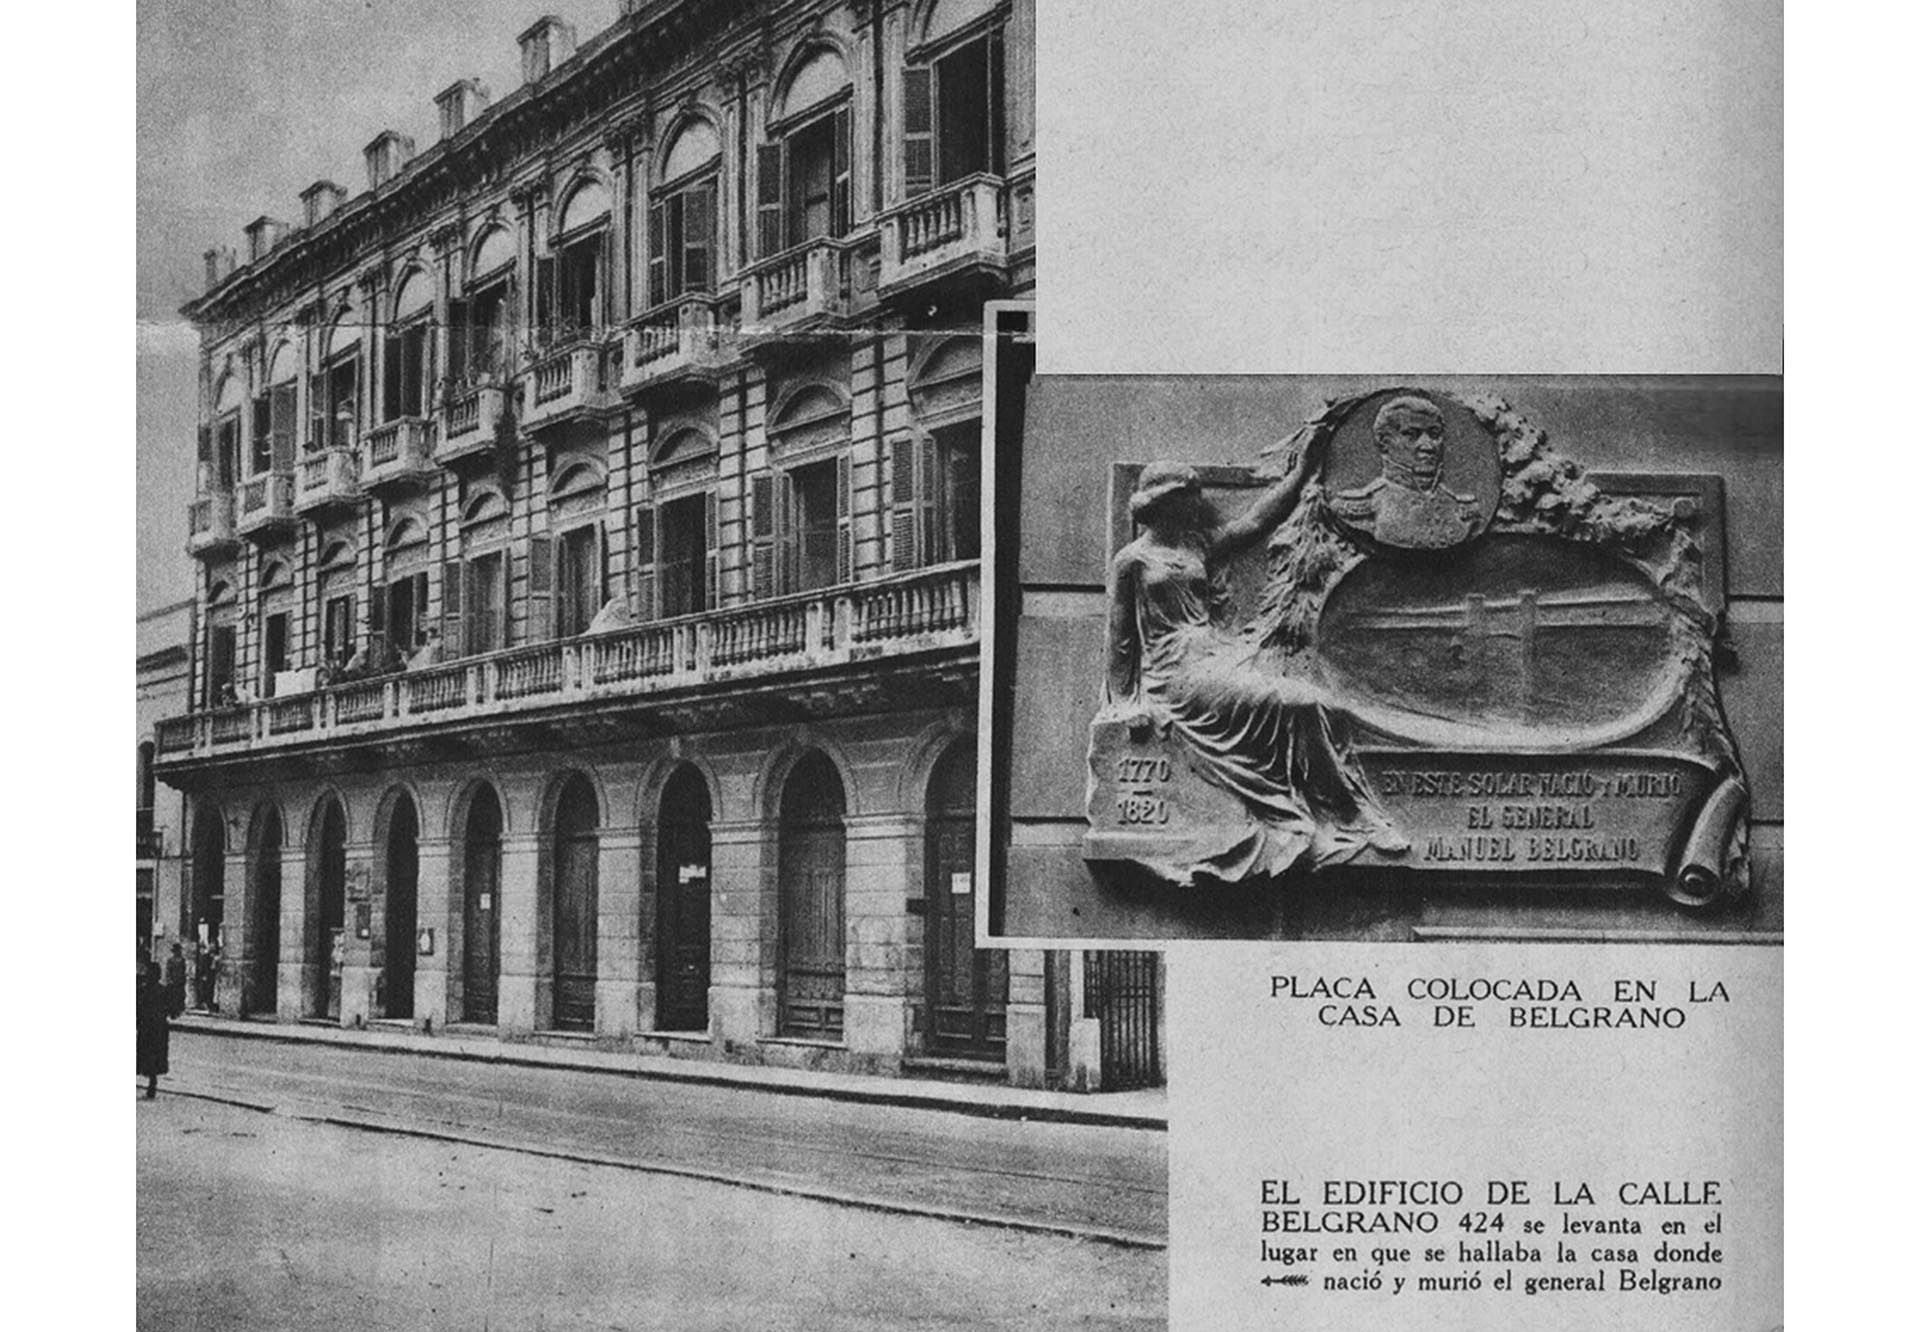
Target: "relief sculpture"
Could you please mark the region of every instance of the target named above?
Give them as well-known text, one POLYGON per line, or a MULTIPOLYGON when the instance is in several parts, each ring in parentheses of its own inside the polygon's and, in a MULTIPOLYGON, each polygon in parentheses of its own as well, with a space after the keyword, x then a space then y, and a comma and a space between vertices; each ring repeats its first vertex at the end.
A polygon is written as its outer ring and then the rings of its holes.
POLYGON ((1105 694, 1090 733, 1087 860, 1177 888, 1275 884, 1345 863, 1391 874, 1578 876, 1660 883, 1673 900, 1699 908, 1745 892, 1746 784, 1718 696, 1714 659, 1721 625, 1719 478, 1705 475, 1592 475, 1550 447, 1544 435, 1500 400, 1391 388, 1336 401, 1246 468, 1198 467, 1175 461, 1116 465, 1105 694))

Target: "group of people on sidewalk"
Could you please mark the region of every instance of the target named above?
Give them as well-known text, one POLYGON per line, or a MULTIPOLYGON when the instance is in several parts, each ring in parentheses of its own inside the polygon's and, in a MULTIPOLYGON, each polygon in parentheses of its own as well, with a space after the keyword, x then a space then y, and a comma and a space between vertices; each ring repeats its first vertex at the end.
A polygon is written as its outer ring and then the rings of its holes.
MULTIPOLYGON (((158 1077, 169 1072, 170 1023, 186 1010, 187 968, 181 945, 174 944, 164 966, 150 959, 143 961, 137 987, 137 1073, 146 1079, 145 1097, 150 1100, 156 1096, 158 1077)), ((213 966, 205 965, 207 999, 210 1003, 213 966)), ((211 958, 211 950, 202 949, 196 962, 211 958)))

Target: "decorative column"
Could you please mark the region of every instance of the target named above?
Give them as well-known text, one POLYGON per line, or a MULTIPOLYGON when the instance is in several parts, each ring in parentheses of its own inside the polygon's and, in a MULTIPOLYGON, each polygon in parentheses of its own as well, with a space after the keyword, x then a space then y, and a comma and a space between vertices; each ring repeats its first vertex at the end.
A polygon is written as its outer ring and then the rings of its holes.
POLYGON ((853 1065, 865 1071, 897 1073, 905 1053, 909 1022, 906 986, 906 905, 911 859, 919 847, 912 820, 897 814, 850 816, 846 821, 845 929, 846 939, 845 1043, 853 1065))

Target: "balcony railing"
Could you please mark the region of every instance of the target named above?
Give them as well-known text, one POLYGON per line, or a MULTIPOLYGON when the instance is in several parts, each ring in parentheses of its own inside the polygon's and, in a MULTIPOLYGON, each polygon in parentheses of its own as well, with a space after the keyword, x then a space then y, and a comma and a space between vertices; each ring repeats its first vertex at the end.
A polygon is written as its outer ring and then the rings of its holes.
POLYGON ((846 296, 846 242, 834 240, 816 240, 757 264, 743 274, 741 289, 743 330, 749 333, 776 331, 813 318, 835 316, 844 313, 846 296))
POLYGON ((187 548, 191 555, 204 555, 217 553, 233 547, 236 540, 234 495, 228 490, 200 496, 189 504, 189 534, 187 548))
POLYGON ((530 430, 610 404, 605 363, 607 344, 597 339, 576 344, 538 359, 523 378, 521 421, 530 430))
POLYGON ((350 682, 307 693, 163 720, 155 728, 157 755, 164 762, 336 740, 416 726, 495 718, 560 706, 644 701, 651 695, 958 647, 979 642, 979 565, 965 561, 878 580, 645 624, 608 633, 522 647, 377 679, 350 682))
POLYGON ((445 464, 461 457, 491 452, 498 441, 505 409, 505 391, 497 385, 482 385, 455 392, 448 397, 442 416, 435 458, 445 464))
POLYGON ((630 390, 686 373, 715 370, 726 360, 715 312, 716 297, 703 294, 688 296, 648 314, 627 329, 621 358, 620 387, 630 390))
POLYGON ((339 505, 353 504, 361 498, 360 463, 358 452, 347 448, 328 448, 307 455, 301 460, 297 506, 303 512, 339 505))
POLYGON ((294 479, 291 472, 275 472, 249 479, 240 487, 238 502, 238 528, 242 534, 251 535, 270 529, 291 524, 296 521, 294 501, 294 479))
POLYGON ((933 273, 946 272, 972 263, 999 268, 1006 262, 1006 207, 1004 183, 998 175, 971 175, 899 206, 881 217, 881 288, 889 291, 933 273))
POLYGON ((436 467, 432 454, 429 423, 425 417, 402 417, 378 426, 368 432, 365 445, 365 462, 362 472, 366 486, 371 489, 398 483, 416 483, 435 475, 436 467))

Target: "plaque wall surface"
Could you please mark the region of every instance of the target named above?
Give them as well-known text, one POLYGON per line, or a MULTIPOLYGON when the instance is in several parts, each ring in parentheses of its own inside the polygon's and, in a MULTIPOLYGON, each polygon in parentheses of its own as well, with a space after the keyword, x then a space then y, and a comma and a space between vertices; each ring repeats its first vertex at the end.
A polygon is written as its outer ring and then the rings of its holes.
POLYGON ((1019 461, 1017 535, 994 549, 996 593, 1019 614, 1003 616, 989 707, 996 810, 989 836, 991 932, 996 938, 1363 937, 1777 938, 1781 920, 1779 769, 1779 396, 1777 380, 1519 379, 1514 381, 1036 380, 1019 461))

